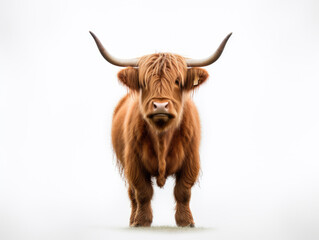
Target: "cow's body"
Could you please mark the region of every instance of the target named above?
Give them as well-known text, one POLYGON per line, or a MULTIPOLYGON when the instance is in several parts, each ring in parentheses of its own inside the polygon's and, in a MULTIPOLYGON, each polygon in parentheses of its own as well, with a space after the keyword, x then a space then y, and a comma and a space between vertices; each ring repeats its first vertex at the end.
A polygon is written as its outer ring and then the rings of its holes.
POLYGON ((118 161, 118 165, 123 172, 129 186, 128 191, 132 210, 130 220, 130 226, 150 226, 152 221, 151 199, 153 194, 152 177, 156 177, 156 182, 159 187, 163 187, 168 176, 174 176, 176 180, 174 191, 176 206, 175 220, 178 226, 195 226, 189 205, 191 194, 191 189, 198 177, 200 166, 199 155, 200 133, 200 123, 197 110, 190 97, 191 92, 207 80, 208 74, 206 70, 198 67, 208 65, 216 61, 221 54, 231 34, 227 36, 212 56, 203 60, 187 59, 179 55, 168 53, 162 53, 147 55, 137 59, 118 59, 111 56, 104 48, 95 35, 91 33, 103 57, 111 63, 120 66, 130 66, 118 72, 118 80, 129 88, 129 93, 120 100, 114 112, 112 127, 112 142, 118 161))
MULTIPOLYGON (((145 121, 139 111, 138 96, 133 96, 127 95, 121 99, 114 112, 112 130, 112 142, 118 160, 122 167, 134 164, 132 155, 125 159, 125 152, 128 151, 132 152, 143 169, 147 171, 150 175, 154 177, 158 176, 158 155, 156 147, 160 137, 151 129, 145 121)), ((169 147, 165 155, 166 165, 165 177, 169 176, 178 172, 188 163, 192 168, 192 178, 196 179, 199 167, 199 157, 194 155, 198 155, 198 150, 200 139, 200 125, 199 118, 194 102, 190 98, 185 104, 182 119, 179 127, 166 132, 161 137, 165 138, 166 142, 169 147), (191 160, 191 156, 196 158, 191 160)))
MULTIPOLYGON (((197 180, 200 167, 199 157, 200 127, 199 117, 195 105, 189 97, 185 102, 180 124, 177 128, 169 130, 160 136, 150 128, 143 118, 139 110, 139 95, 129 94, 120 100, 114 112, 112 128, 112 142, 120 167, 124 169, 126 178, 132 184, 136 187, 130 187, 129 194, 132 201, 132 209, 131 224, 134 224, 134 220, 135 212, 137 208, 135 196, 135 192, 139 188, 150 199, 152 195, 151 177, 158 177, 159 154, 156 147, 163 140, 168 147, 165 154, 166 166, 165 177, 172 175, 176 176, 177 184, 175 188, 175 197, 178 202, 189 201, 188 196, 190 197, 190 189, 197 180)), ((188 205, 185 209, 180 209, 181 213, 188 213, 188 221, 176 219, 177 223, 182 226, 194 225, 188 205)), ((151 219, 151 214, 148 220, 143 225, 150 223, 151 219)))

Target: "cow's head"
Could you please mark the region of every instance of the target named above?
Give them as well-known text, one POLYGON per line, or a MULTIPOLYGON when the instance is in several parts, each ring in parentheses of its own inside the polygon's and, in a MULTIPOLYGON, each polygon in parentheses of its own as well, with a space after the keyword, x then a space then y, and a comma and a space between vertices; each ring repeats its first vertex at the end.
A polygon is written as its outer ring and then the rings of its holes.
POLYGON ((128 67, 118 73, 119 80, 131 90, 139 95, 139 100, 140 110, 143 117, 158 133, 166 130, 171 127, 178 126, 180 122, 183 111, 183 105, 190 92, 208 79, 208 73, 203 69, 198 67, 210 65, 219 58, 231 34, 226 37, 213 55, 205 59, 198 60, 194 59, 187 59, 179 55, 168 53, 160 53, 148 55, 134 59, 117 59, 109 54, 95 35, 90 31, 103 57, 109 62, 115 65, 128 67))

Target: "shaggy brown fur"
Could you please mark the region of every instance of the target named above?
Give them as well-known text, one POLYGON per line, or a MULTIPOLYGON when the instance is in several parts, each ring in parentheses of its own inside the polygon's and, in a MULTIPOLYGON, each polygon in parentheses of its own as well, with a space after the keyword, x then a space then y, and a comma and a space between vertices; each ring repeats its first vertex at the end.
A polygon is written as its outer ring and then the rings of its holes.
POLYGON ((138 68, 125 68, 118 73, 119 80, 130 89, 129 93, 121 99, 114 111, 112 129, 112 143, 120 166, 123 170, 129 186, 128 192, 131 203, 131 209, 130 226, 150 226, 152 221, 151 199, 153 194, 152 177, 156 177, 158 186, 163 187, 168 176, 173 175, 176 179, 174 194, 176 202, 176 210, 175 219, 178 226, 194 226, 194 221, 189 206, 191 194, 191 189, 197 179, 200 167, 199 153, 200 135, 200 123, 197 110, 189 95, 192 90, 197 87, 207 79, 208 75, 204 69, 198 68, 187 68, 184 57, 168 53, 159 53, 145 56, 140 59, 138 68), (153 114, 156 109, 155 103, 166 104, 169 113, 157 115, 153 114))

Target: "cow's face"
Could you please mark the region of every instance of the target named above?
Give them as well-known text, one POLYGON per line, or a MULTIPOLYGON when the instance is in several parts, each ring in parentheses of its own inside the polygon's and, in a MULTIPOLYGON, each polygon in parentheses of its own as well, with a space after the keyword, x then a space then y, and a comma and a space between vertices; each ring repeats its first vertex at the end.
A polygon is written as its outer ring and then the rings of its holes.
POLYGON ((131 89, 139 94, 139 103, 141 113, 146 122, 158 132, 164 131, 172 127, 177 127, 179 124, 182 117, 184 102, 191 90, 197 87, 207 79, 208 74, 204 69, 198 68, 188 68, 183 57, 167 53, 161 53, 144 56, 140 59, 138 68, 133 68, 131 67, 124 69, 118 73, 119 80, 131 89))

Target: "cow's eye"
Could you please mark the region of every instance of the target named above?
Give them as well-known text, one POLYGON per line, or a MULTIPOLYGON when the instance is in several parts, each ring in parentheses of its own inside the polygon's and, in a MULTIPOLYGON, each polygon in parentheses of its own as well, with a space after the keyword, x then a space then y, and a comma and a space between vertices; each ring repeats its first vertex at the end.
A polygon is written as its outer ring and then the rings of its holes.
POLYGON ((176 78, 175 83, 178 87, 180 83, 179 84, 179 79, 177 79, 176 78))

